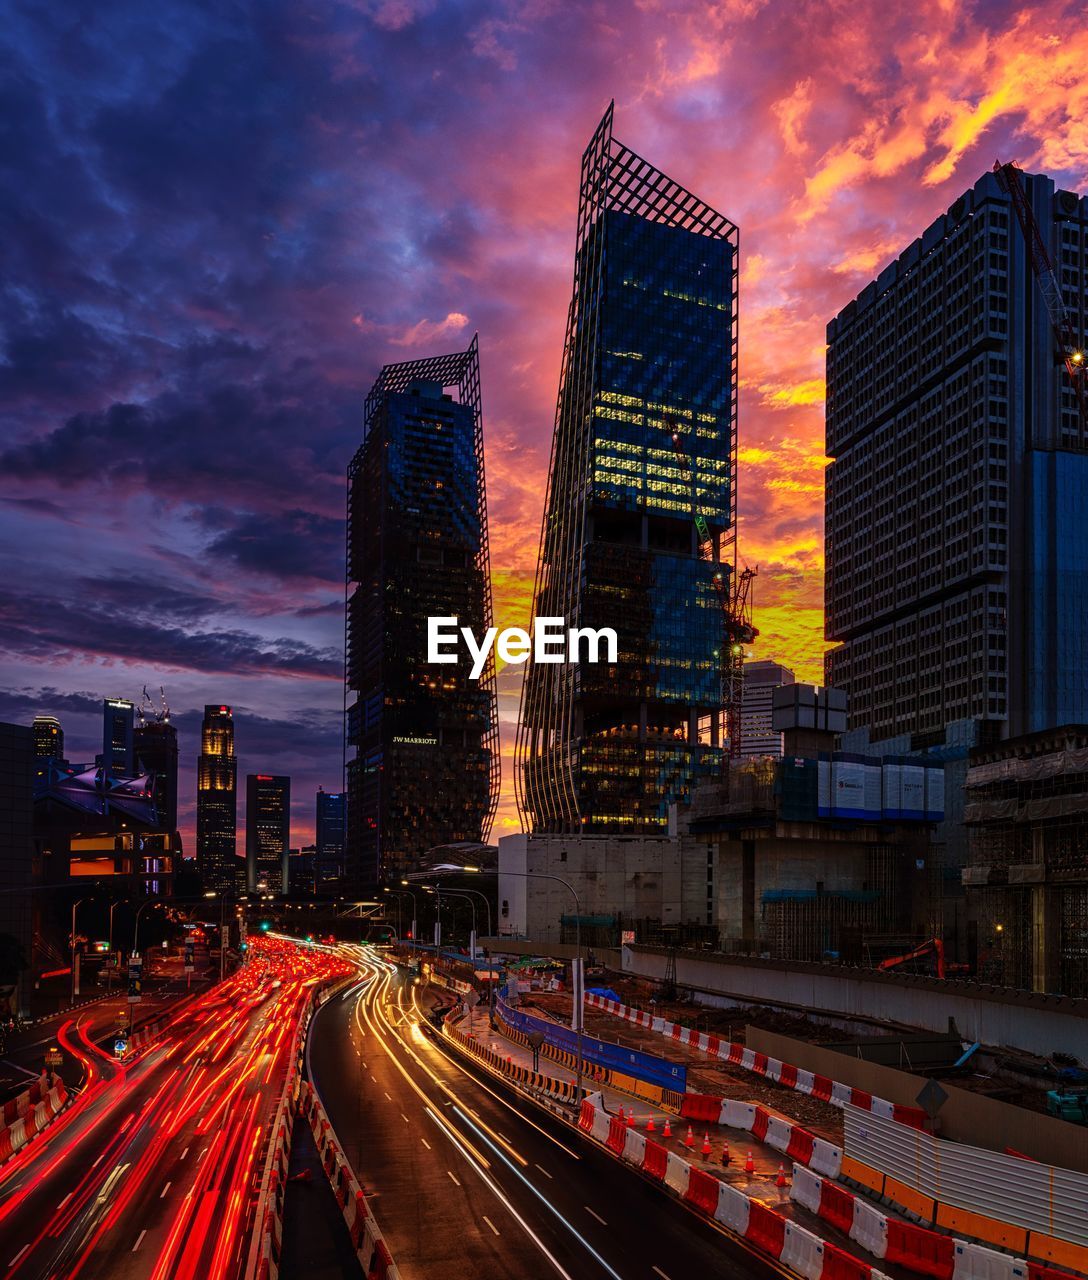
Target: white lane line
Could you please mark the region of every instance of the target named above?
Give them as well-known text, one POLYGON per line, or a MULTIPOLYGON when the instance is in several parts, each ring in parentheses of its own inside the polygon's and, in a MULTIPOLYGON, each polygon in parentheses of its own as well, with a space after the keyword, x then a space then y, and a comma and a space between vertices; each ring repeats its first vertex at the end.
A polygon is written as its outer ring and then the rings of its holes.
POLYGON ((451 1170, 447 1170, 448 1175, 451 1179, 456 1185, 461 1186, 461 1184, 457 1178, 451 1170))
POLYGON ((187 1146, 181 1154, 179 1160, 184 1160, 186 1157, 190 1148, 187 1146))
POLYGON ((483 1220, 495 1235, 499 1237, 500 1233, 498 1230, 487 1216, 483 1214, 483 1220))
POLYGON ((387 1100, 392 1100, 391 1096, 388 1092, 384 1091, 383 1091, 387 1100))
POLYGON ((164 1198, 173 1183, 168 1181, 165 1185, 160 1195, 160 1199, 164 1198))
POLYGON ((401 1113, 401 1116, 405 1123, 410 1123, 408 1117, 403 1113, 401 1113))
POLYGON ((652 1271, 662 1279, 660 1280, 670 1280, 666 1273, 662 1271, 659 1267, 653 1265, 652 1271))
POLYGON ((209 1148, 207 1145, 201 1152, 197 1160, 197 1164, 201 1161, 206 1154, 209 1148))
POLYGON ((423 1145, 429 1150, 431 1150, 431 1144, 429 1144, 425 1138, 421 1138, 423 1145))
POLYGON ((607 1227, 607 1222, 598 1214, 588 1206, 584 1206, 585 1210, 603 1226, 607 1227))
POLYGON ((139 1249, 144 1238, 147 1233, 147 1229, 142 1230, 135 1243, 131 1251, 134 1253, 139 1249))
POLYGON ((58 1203, 57 1208, 58 1210, 64 1206, 71 1197, 73 1193, 70 1192, 63 1197, 58 1203))
POLYGON ((28 1250, 31 1247, 29 1241, 10 1262, 8 1267, 14 1267, 28 1250))
POLYGON ((535 1166, 537 1169, 550 1179, 554 1178, 545 1168, 537 1163, 535 1166))
POLYGON ((97 1167, 105 1157, 106 1152, 103 1152, 96 1161, 92 1164, 91 1168, 97 1167))

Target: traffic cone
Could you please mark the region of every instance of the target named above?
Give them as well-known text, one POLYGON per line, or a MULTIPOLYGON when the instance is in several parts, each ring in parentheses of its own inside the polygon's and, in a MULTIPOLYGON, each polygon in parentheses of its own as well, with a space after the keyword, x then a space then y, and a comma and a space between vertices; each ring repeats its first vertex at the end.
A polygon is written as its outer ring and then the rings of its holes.
POLYGON ((731 1158, 728 1142, 724 1142, 722 1151, 721 1162, 723 1166, 727 1166, 730 1164, 731 1158))
POLYGON ((632 1107, 628 1112, 626 1124, 628 1128, 634 1128, 636 1123, 632 1107))
POLYGON ((664 1127, 662 1133, 663 1138, 670 1139, 672 1135, 670 1120, 666 1115, 664 1127))
POLYGON ((749 1176, 753 1174, 755 1170, 754 1159, 750 1149, 747 1153, 745 1164, 745 1171, 749 1176))
POLYGON ((647 1128, 647 1132, 651 1133, 656 1131, 656 1128, 653 1115, 651 1113, 648 1120, 647 1128))
POLYGON ((776 1180, 776 1186, 781 1189, 787 1186, 787 1180, 783 1165, 780 1163, 776 1180))
POLYGON ((692 1127, 689 1123, 687 1134, 684 1140, 684 1145, 689 1149, 694 1149, 695 1142, 692 1127))
POLYGON ((701 1150, 701 1153, 704 1158, 709 1156, 711 1153, 711 1145, 708 1132, 705 1132, 704 1139, 701 1150))
POLYGON ((625 1122, 625 1111, 622 1104, 618 1107, 617 1117, 621 1122, 625 1122))

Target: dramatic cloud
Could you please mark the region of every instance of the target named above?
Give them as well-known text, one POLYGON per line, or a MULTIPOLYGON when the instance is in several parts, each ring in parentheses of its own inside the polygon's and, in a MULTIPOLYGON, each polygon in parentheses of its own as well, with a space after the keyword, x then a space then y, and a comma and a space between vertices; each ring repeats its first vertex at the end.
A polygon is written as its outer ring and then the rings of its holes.
MULTIPOLYGON (((229 6, 103 0, 91 19, 71 0, 6 14, 0 108, 0 392, 6 419, 0 446, 0 675, 12 719, 53 708, 94 741, 97 696, 168 683, 183 738, 184 808, 202 702, 223 700, 245 708, 255 767, 293 772, 300 823, 318 782, 338 786, 344 469, 360 441, 363 397, 382 363, 459 348, 480 332, 496 613, 505 625, 527 617, 570 286, 580 154, 609 98, 615 97, 617 135, 741 226, 741 468, 738 482, 743 558, 761 567, 755 590, 760 653, 818 679, 822 654, 823 365, 826 321, 999 157, 1050 172, 1063 188, 1083 187, 1088 166, 1088 32, 1071 3, 891 3, 644 0, 627 8, 505 0, 333 0, 319 7, 245 1, 229 6)), ((504 765, 509 763, 519 672, 501 674, 504 765)), ((515 824, 508 774, 499 830, 515 824)))

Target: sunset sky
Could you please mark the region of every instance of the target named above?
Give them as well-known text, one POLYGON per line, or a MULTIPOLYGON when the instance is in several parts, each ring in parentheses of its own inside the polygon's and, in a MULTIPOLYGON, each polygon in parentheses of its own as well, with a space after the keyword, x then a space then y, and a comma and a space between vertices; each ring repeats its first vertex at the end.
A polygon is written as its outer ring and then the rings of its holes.
MULTIPOLYGON (((823 359, 826 321, 1000 156, 1082 191, 1088 162, 1088 28, 1074 5, 775 3, 373 2, 58 4, 9 6, 0 107, 3 286, 0 718, 27 723, 39 711, 62 718, 72 759, 88 761, 101 746, 100 699, 165 685, 180 732, 183 833, 191 854, 198 724, 204 702, 234 704, 240 772, 287 772, 294 778, 293 845, 312 838, 314 791, 339 787, 345 465, 360 441, 363 396, 383 363, 462 348, 480 332, 494 591, 500 626, 527 618, 572 266, 579 156, 610 98, 616 98, 616 136, 739 224, 741 252, 740 497, 742 556, 760 569, 755 595, 759 655, 819 679, 822 650, 823 359)), ((505 764, 512 749, 519 683, 513 670, 500 677, 505 764)), ((496 836, 518 829, 508 768, 496 836)))

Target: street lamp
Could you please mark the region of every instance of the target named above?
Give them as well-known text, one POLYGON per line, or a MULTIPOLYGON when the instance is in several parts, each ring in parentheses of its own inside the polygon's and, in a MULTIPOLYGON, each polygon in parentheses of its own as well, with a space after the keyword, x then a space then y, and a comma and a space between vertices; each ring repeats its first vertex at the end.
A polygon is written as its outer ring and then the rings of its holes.
POLYGON ((115 910, 122 902, 116 901, 110 905, 108 920, 108 937, 109 957, 107 965, 107 992, 112 991, 113 949, 114 926, 113 919, 115 910))
MULTIPOLYGON (((413 940, 418 940, 417 923, 418 919, 415 895, 410 889, 402 890, 407 893, 412 902, 412 934, 413 940)), ((409 883, 407 880, 401 879, 401 885, 405 887, 409 883)), ((392 892, 401 892, 395 890, 392 892)))
POLYGON ((89 899, 81 898, 74 902, 72 908, 71 933, 71 957, 72 961, 71 974, 71 998, 73 1006, 79 992, 77 988, 77 949, 76 914, 78 906, 89 899))
POLYGON ((136 913, 134 931, 133 953, 138 955, 138 928, 140 915, 149 906, 158 905, 158 899, 150 899, 150 898, 138 907, 136 913))
MULTIPOLYGON (((582 972, 583 980, 581 984, 576 983, 574 1011, 575 1019, 577 1068, 576 1075, 576 1105, 580 1104, 582 1096, 583 1058, 583 1013, 582 1002, 584 983, 584 970, 581 965, 582 959, 580 928, 580 899, 572 885, 564 878, 548 873, 504 871, 500 874, 514 876, 518 878, 532 878, 550 880, 561 884, 572 894, 575 905, 576 953, 579 968, 582 972)), ((449 869, 466 872, 480 872, 481 868, 477 866, 457 866, 449 869)))

